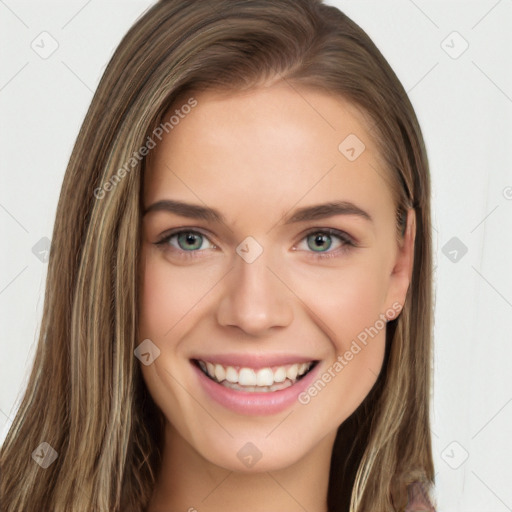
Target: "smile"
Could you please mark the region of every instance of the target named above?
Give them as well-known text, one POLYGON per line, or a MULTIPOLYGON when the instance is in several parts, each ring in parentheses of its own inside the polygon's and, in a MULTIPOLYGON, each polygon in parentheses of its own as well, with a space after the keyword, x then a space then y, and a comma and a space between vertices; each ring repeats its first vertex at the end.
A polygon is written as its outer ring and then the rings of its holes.
POLYGON ((295 354, 233 354, 195 355, 189 360, 193 369, 198 387, 207 399, 238 414, 249 415, 266 415, 279 413, 299 403, 298 396, 312 383, 323 366, 321 361, 295 354))
POLYGON ((272 392, 281 390, 293 385, 311 370, 316 361, 312 361, 305 363, 298 363, 281 366, 267 367, 256 369, 245 367, 226 366, 202 360, 196 360, 203 373, 216 382, 231 389, 249 392, 272 392))

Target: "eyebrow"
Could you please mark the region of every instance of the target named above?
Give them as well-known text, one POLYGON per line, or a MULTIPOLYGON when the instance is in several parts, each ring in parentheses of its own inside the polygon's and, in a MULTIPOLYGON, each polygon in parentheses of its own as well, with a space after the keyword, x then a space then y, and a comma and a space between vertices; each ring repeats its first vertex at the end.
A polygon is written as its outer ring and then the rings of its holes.
MULTIPOLYGON (((289 224, 322 219, 337 215, 350 215, 357 216, 370 222, 374 222, 370 214, 353 203, 348 201, 333 201, 331 202, 309 206, 296 209, 293 213, 284 217, 283 225, 289 224)), ((174 200, 161 200, 154 203, 145 209, 143 215, 156 211, 165 211, 189 218, 198 219, 219 223, 226 223, 225 217, 216 209, 190 203, 174 200)))
POLYGON ((154 211, 165 211, 189 218, 205 220, 220 223, 225 223, 225 218, 218 210, 211 208, 175 200, 160 200, 151 205, 144 210, 143 215, 147 214, 154 211))
POLYGON ((353 203, 348 201, 334 201, 327 203, 304 207, 298 209, 290 215, 285 217, 284 224, 298 223, 299 222, 322 219, 337 215, 351 215, 358 216, 368 221, 373 222, 373 220, 369 213, 357 206, 353 203))

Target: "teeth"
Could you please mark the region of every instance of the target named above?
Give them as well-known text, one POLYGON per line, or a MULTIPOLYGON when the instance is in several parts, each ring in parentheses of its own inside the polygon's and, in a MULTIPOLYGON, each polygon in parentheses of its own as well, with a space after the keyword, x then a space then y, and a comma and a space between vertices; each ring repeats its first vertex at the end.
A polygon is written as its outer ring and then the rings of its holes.
POLYGON ((252 386, 256 385, 257 380, 256 377, 256 373, 251 369, 247 368, 243 368, 239 371, 238 378, 238 383, 241 385, 248 386, 252 386))
POLYGON ((286 373, 287 374, 287 378, 293 381, 294 380, 295 380, 298 374, 298 365, 291 365, 293 366, 289 367, 286 373))
POLYGON ((235 389, 243 389, 246 391, 273 391, 277 389, 283 389, 295 383, 298 378, 306 373, 311 367, 314 362, 303 363, 277 367, 272 368, 268 367, 256 370, 245 367, 239 368, 231 366, 224 367, 223 365, 203 361, 199 361, 200 368, 217 382, 222 383, 226 386, 235 389))
MULTIPOLYGON (((270 368, 265 368, 258 370, 258 371, 256 375, 256 383, 254 383, 258 386, 271 386, 274 382, 274 374, 270 368)), ((238 383, 242 384, 242 382, 238 383)))
POLYGON ((238 381, 238 372, 232 366, 228 366, 226 369, 226 380, 231 383, 237 383, 238 381))
POLYGON ((284 389, 293 385, 291 381, 287 380, 283 383, 275 384, 271 386, 241 386, 236 383, 230 383, 226 381, 222 382, 222 385, 238 391, 253 392, 271 392, 280 390, 284 389))
POLYGON ((220 382, 224 380, 225 380, 226 372, 223 366, 216 364, 215 367, 214 372, 216 379, 220 382))
POLYGON ((278 383, 284 382, 287 377, 286 370, 284 367, 279 367, 274 373, 274 380, 277 384, 278 383))

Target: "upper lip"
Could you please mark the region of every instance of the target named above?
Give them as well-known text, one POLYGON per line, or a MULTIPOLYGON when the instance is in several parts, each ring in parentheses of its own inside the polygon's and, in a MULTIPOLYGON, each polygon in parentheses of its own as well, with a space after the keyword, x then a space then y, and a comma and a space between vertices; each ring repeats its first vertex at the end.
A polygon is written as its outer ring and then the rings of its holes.
POLYGON ((277 366, 282 366, 294 364, 300 364, 317 360, 313 358, 298 355, 286 354, 214 354, 210 355, 198 355, 191 358, 193 360, 199 360, 215 364, 219 364, 223 366, 244 367, 256 369, 277 366))

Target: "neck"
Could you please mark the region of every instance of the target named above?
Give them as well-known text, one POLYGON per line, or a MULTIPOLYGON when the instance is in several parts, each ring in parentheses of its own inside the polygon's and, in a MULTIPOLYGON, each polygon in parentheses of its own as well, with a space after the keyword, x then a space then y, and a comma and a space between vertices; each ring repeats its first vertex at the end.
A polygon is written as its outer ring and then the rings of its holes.
POLYGON ((205 459, 186 441, 180 436, 173 426, 167 423, 165 431, 165 443, 162 464, 152 498, 146 512, 238 512, 250 506, 251 511, 272 512, 305 512, 327 512, 327 496, 331 454, 336 434, 336 430, 324 438, 300 460, 285 468, 270 472, 238 473, 215 465, 205 459))

